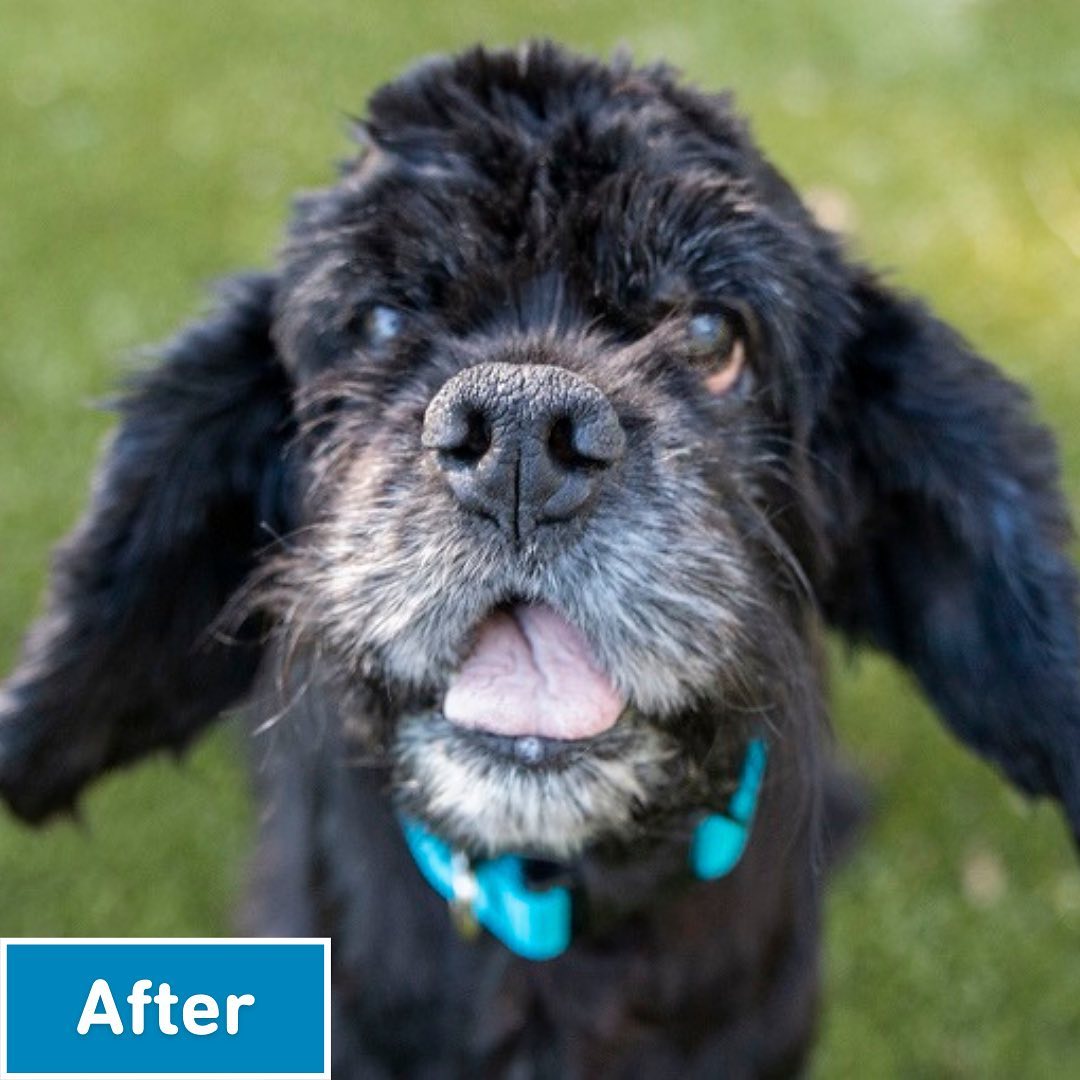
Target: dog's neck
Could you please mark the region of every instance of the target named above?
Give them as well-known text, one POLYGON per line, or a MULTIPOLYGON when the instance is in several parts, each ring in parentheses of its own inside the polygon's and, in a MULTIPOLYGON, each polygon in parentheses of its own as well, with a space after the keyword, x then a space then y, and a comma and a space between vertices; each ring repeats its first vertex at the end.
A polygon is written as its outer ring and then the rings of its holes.
MULTIPOLYGON (((402 829, 412 857, 429 885, 448 902, 457 930, 465 937, 475 936, 481 926, 516 954, 530 960, 550 960, 565 951, 572 940, 575 917, 575 893, 580 891, 576 866, 556 866, 543 882, 536 882, 535 860, 511 854, 488 860, 472 860, 413 819, 402 818, 402 829)), ((767 755, 765 740, 755 737, 748 744, 735 790, 723 812, 707 814, 694 825, 686 857, 687 869, 697 880, 710 881, 726 876, 736 867, 746 849, 764 778, 767 755)), ((579 909, 576 921, 581 922, 584 915, 579 909)))

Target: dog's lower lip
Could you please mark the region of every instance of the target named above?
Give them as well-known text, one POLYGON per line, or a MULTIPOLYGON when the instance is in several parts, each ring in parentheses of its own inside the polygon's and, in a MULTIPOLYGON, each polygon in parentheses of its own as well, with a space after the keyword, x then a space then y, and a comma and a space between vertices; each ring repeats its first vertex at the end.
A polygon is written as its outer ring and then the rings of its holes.
POLYGON ((530 768, 548 768, 562 766, 581 756, 587 750, 583 744, 587 740, 563 740, 530 735, 515 737, 472 731, 471 735, 493 756, 509 760, 514 764, 530 768))
POLYGON ((547 751, 543 740, 535 736, 526 736, 512 740, 515 755, 526 764, 538 764, 543 758, 547 751))

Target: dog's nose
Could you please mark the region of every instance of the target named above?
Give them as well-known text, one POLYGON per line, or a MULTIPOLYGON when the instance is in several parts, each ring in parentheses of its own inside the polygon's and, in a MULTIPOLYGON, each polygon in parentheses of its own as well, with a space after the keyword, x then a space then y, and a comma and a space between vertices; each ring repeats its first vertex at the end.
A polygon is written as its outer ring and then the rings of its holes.
POLYGON ((525 539, 541 525, 569 520, 582 513, 595 498, 604 473, 623 456, 626 435, 610 402, 597 387, 565 369, 552 365, 487 363, 465 369, 445 384, 426 409, 422 438, 423 447, 434 451, 438 463, 462 507, 491 518, 516 539, 525 539))

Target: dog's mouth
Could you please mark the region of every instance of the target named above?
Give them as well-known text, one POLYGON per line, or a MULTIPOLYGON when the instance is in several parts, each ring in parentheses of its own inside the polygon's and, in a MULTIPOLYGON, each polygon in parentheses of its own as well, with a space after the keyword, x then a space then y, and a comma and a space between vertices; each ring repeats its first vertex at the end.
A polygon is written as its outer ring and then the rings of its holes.
POLYGON ((466 654, 446 682, 441 702, 433 700, 429 708, 406 716, 398 728, 395 743, 395 784, 401 808, 464 850, 488 856, 511 851, 561 859, 573 856, 598 837, 627 834, 641 810, 666 788, 676 748, 669 737, 645 721, 603 667, 583 631, 547 603, 515 599, 490 610, 472 632, 466 654))
POLYGON ((448 683, 442 710, 445 719, 456 726, 493 738, 493 745, 508 745, 523 763, 550 755, 553 744, 576 743, 602 735, 613 727, 626 708, 627 701, 601 667, 583 633, 552 608, 543 603, 503 605, 489 614, 477 628, 472 648, 448 683))

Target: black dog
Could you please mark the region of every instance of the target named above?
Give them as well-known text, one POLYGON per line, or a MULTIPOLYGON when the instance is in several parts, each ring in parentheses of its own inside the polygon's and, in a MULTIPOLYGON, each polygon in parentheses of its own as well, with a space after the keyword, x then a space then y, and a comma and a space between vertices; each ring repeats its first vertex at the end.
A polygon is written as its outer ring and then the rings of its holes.
POLYGON ((50 605, 0 699, 0 786, 16 813, 35 821, 69 805, 93 776, 162 745, 182 746, 227 707, 251 700, 266 817, 251 926, 258 933, 333 936, 335 1076, 789 1076, 805 1062, 816 1009, 821 866, 828 860, 829 789, 818 641, 825 622, 909 665, 954 731, 1026 792, 1057 797, 1080 828, 1080 678, 1075 577, 1062 552, 1070 534, 1050 436, 1031 419, 1027 397, 928 312, 852 262, 761 155, 726 101, 681 87, 667 69, 600 64, 542 45, 428 62, 373 96, 362 151, 332 188, 301 198, 278 271, 235 279, 218 314, 184 331, 128 393, 86 518, 58 555, 50 605))

